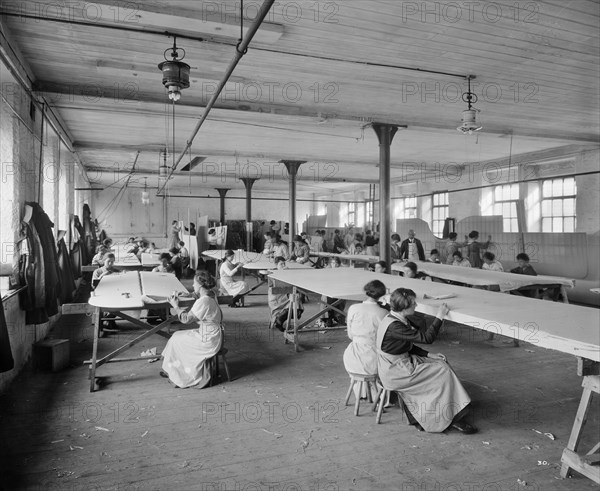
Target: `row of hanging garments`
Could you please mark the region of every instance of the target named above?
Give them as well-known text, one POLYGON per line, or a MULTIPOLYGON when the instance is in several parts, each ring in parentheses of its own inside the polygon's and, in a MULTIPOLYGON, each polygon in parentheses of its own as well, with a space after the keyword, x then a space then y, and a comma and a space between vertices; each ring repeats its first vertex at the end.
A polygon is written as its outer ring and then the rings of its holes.
POLYGON ((19 257, 19 272, 20 284, 27 287, 20 295, 21 308, 26 312, 26 324, 38 324, 47 322, 50 317, 58 313, 58 301, 62 304, 72 302, 75 289, 75 280, 81 277, 81 266, 90 264, 95 251, 97 239, 95 223, 92 221, 89 207, 86 203, 83 208, 83 225, 78 216, 74 216, 70 224, 69 231, 59 231, 55 242, 53 231, 54 224, 38 203, 26 202, 21 234, 22 238, 17 249, 19 257))
MULTIPOLYGON (((50 317, 58 313, 60 304, 72 302, 76 287, 75 280, 81 277, 82 266, 90 264, 95 251, 97 241, 96 224, 92 219, 89 207, 86 203, 83 209, 83 225, 77 215, 72 217, 68 231, 58 231, 56 241, 53 232, 54 224, 38 203, 26 201, 20 232, 20 237, 16 249, 19 281, 20 285, 26 287, 19 294, 20 308, 26 312, 25 324, 41 324, 47 322, 50 317)), ((4 315, 4 310, 0 298, 0 372, 5 372, 13 369, 14 363, 7 326, 4 315)))

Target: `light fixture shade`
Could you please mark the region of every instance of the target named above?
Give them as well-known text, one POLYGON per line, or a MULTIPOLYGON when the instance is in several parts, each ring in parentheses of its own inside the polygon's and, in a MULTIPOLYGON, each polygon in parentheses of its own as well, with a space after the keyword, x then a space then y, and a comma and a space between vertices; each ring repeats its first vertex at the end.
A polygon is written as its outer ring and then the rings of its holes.
POLYGON ((159 178, 164 179, 166 179, 168 175, 168 167, 165 165, 159 165, 159 178))
POLYGON ((463 133, 467 133, 471 134, 475 131, 479 131, 483 127, 479 125, 476 120, 477 109, 467 109, 462 112, 462 124, 456 129, 463 133))
POLYGON ((170 99, 177 101, 181 98, 181 89, 189 88, 190 84, 189 80, 190 70, 190 66, 183 62, 175 60, 165 61, 159 64, 158 68, 162 71, 163 75, 162 83, 168 90, 170 99))

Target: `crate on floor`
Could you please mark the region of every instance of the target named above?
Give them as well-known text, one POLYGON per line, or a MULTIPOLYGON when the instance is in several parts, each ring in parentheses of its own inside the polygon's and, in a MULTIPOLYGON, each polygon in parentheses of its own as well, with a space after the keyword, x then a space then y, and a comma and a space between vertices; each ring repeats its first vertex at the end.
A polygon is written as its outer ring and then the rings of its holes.
POLYGON ((67 367, 70 362, 70 344, 68 339, 47 339, 35 343, 33 347, 33 355, 34 367, 39 370, 57 372, 67 367))

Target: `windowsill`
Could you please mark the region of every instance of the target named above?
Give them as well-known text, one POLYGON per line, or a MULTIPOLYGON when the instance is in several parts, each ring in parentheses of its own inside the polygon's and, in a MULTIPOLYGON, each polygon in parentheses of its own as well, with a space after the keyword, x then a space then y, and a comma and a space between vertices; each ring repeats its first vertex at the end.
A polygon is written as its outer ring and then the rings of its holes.
POLYGON ((3 302, 11 298, 27 288, 26 286, 22 286, 15 289, 10 290, 8 289, 0 288, 0 295, 2 299, 3 302))
POLYGON ((7 275, 0 275, 0 295, 3 301, 17 294, 25 288, 27 287, 10 288, 10 280, 11 276, 7 275))

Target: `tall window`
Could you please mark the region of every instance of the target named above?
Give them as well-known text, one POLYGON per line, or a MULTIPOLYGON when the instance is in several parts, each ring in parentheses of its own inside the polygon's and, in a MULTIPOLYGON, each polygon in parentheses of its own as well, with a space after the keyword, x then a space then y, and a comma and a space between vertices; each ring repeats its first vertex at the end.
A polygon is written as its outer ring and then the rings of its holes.
MULTIPOLYGON (((12 265, 14 252, 15 234, 13 216, 15 212, 15 175, 18 169, 13 162, 13 118, 5 101, 1 98, 0 103, 0 163, 1 167, 0 184, 0 274, 10 274, 12 271, 12 265)), ((5 285, 1 285, 3 289, 5 285)))
POLYGON ((396 219, 404 219, 417 218, 417 200, 416 196, 412 196, 399 199, 396 210, 396 219))
POLYGON ((443 235, 443 231, 445 220, 449 214, 449 199, 448 192, 442 192, 438 193, 434 193, 432 197, 432 230, 434 235, 440 237, 443 235))
POLYGON ((567 177, 547 180, 543 181, 542 188, 542 232, 575 232, 576 222, 576 183, 574 177, 567 177))
POLYGON ((60 147, 59 156, 61 155, 58 180, 58 222, 56 225, 59 230, 67 230, 69 223, 69 211, 68 206, 69 190, 68 185, 71 173, 70 168, 71 163, 66 161, 66 153, 64 150, 62 142, 59 142, 60 147))
POLYGON ((366 204, 366 226, 372 227, 374 223, 374 205, 373 201, 367 201, 366 204))
POLYGON ((350 225, 351 224, 356 225, 356 203, 354 202, 349 202, 348 205, 347 221, 346 223, 350 225))
POLYGON ((519 198, 519 184, 507 184, 494 187, 493 196, 493 215, 501 215, 503 218, 503 232, 518 232, 518 224, 517 205, 519 198))

